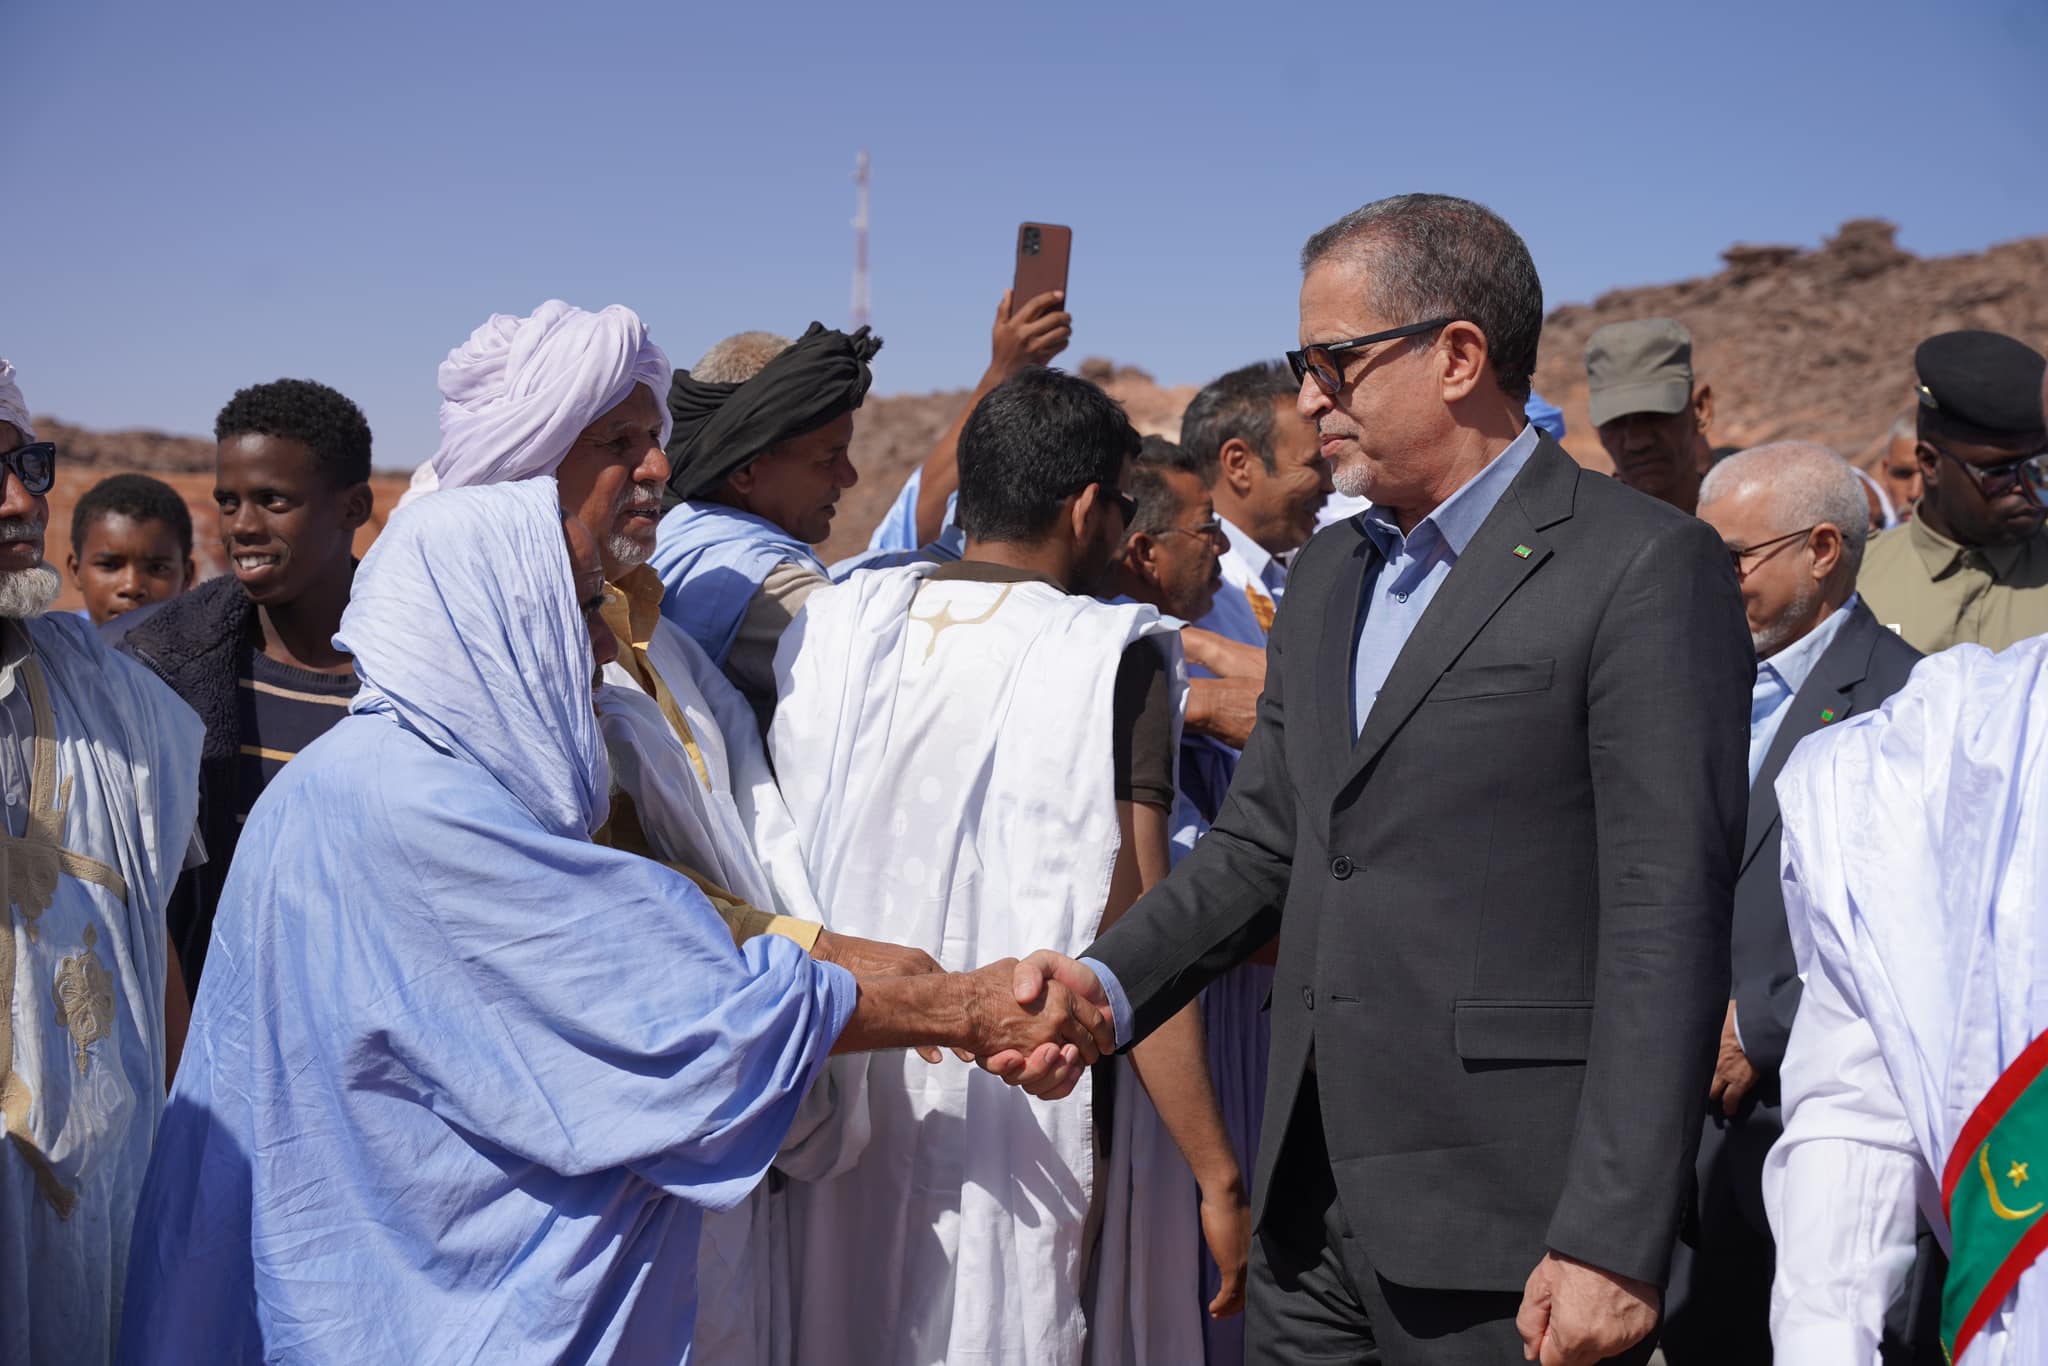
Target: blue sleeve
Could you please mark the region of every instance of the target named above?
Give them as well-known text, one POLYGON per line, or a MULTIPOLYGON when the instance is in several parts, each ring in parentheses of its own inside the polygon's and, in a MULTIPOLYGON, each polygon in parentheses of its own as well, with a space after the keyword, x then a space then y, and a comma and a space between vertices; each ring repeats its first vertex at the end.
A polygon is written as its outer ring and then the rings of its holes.
POLYGON ((1116 1044, 1119 1052, 1130 1045, 1133 1031, 1132 1014, 1128 997, 1116 975, 1099 959, 1082 957, 1079 961, 1096 975, 1110 1004, 1116 1044))

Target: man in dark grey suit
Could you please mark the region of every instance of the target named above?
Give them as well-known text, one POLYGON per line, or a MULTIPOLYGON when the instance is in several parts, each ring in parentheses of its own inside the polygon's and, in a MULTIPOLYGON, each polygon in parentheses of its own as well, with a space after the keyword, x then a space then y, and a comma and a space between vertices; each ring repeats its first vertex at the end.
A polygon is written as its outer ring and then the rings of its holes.
POLYGON ((1077 963, 1035 954, 1019 970, 1020 997, 1051 975, 1110 1004, 1121 1041, 1143 1036, 1278 931, 1270 1080, 1257 1182, 1248 1344, 1253 1360, 1488 1364, 1517 1360, 1525 1343, 1551 1366, 1645 1357, 1685 1196, 1727 991, 1730 908, 1744 812, 1744 726, 1754 662, 1726 549, 1704 523, 1579 466, 1523 417, 1542 321, 1541 285, 1522 239, 1481 205, 1416 194, 1372 203, 1309 239, 1301 294, 1300 411, 1316 423, 1337 487, 1377 506, 1316 536, 1299 556, 1272 637, 1260 717, 1214 831, 1077 963))
POLYGON ((1801 994, 1780 884, 1780 826, 1774 782, 1799 740, 1850 715, 1874 709, 1904 685, 1921 654, 1879 623, 1854 592, 1867 535, 1867 501, 1850 467, 1826 448, 1788 441, 1744 451, 1714 467, 1702 486, 1698 514, 1719 534, 1736 566, 1759 669, 1752 696, 1749 750, 1751 800, 1735 895, 1731 993, 1697 1161, 1698 1191, 1674 1264, 1662 1341, 1670 1366, 1768 1366, 1772 1359, 1769 1317, 1775 1251, 1762 1199, 1762 1160, 1782 1131, 1777 1076, 1801 994))

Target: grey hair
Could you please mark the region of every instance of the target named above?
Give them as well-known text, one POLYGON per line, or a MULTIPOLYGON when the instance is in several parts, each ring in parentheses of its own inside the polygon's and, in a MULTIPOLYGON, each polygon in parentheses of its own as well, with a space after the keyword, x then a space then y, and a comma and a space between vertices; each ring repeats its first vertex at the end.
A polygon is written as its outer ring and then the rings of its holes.
POLYGON ((1917 440, 1917 425, 1914 413, 1908 412, 1899 416, 1889 428, 1887 434, 1887 443, 1903 440, 1917 440))
MULTIPOLYGON (((1543 323, 1542 285, 1526 244, 1508 223, 1483 205, 1443 194, 1403 194, 1368 203, 1313 235, 1302 249, 1303 273, 1339 251, 1363 264, 1370 272, 1369 308, 1393 327, 1444 317, 1469 321, 1485 335, 1496 380, 1503 393, 1520 403, 1528 399, 1543 323)), ((1427 333, 1416 344, 1428 345, 1427 333)))
POLYGON ((715 343, 689 372, 692 378, 705 383, 741 383, 753 378, 777 355, 793 344, 787 337, 761 330, 753 330, 735 334, 715 343))
POLYGON ((1868 537, 1869 507, 1864 488, 1851 467, 1833 450, 1811 442, 1781 441, 1746 449, 1714 465, 1702 482, 1698 499, 1701 507, 1755 489, 1763 491, 1784 520, 1783 533, 1822 523, 1833 525, 1843 537, 1843 564, 1852 581, 1860 566, 1868 537))

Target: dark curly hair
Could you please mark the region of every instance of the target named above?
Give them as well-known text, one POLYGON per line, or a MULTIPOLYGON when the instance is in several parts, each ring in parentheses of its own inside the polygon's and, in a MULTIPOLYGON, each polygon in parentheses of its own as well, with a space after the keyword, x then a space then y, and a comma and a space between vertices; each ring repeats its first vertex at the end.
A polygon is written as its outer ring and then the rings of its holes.
POLYGON ((193 546, 193 527, 188 507, 176 491, 160 480, 141 474, 118 474, 99 481, 75 504, 71 526, 71 539, 74 555, 81 551, 88 531, 98 520, 110 516, 124 516, 138 523, 157 521, 165 523, 175 535, 182 555, 189 560, 193 546))
POLYGON ((357 405, 334 389, 310 380, 281 379, 239 390, 218 414, 214 430, 217 442, 249 433, 300 442, 310 450, 317 466, 337 489, 367 481, 371 472, 371 430, 357 405))

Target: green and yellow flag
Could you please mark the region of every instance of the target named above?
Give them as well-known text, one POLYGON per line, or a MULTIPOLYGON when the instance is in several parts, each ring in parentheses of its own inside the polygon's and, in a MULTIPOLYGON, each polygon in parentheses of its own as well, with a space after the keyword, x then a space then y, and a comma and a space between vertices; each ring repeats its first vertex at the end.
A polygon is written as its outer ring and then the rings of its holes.
POLYGON ((1946 1163, 1942 1198, 1951 1228, 1952 1256, 1943 1298, 1941 1335, 1950 1361, 1957 1359, 2048 1243, 2048 1089, 2048 1035, 2041 1035, 2001 1075, 1964 1125, 1946 1163))

